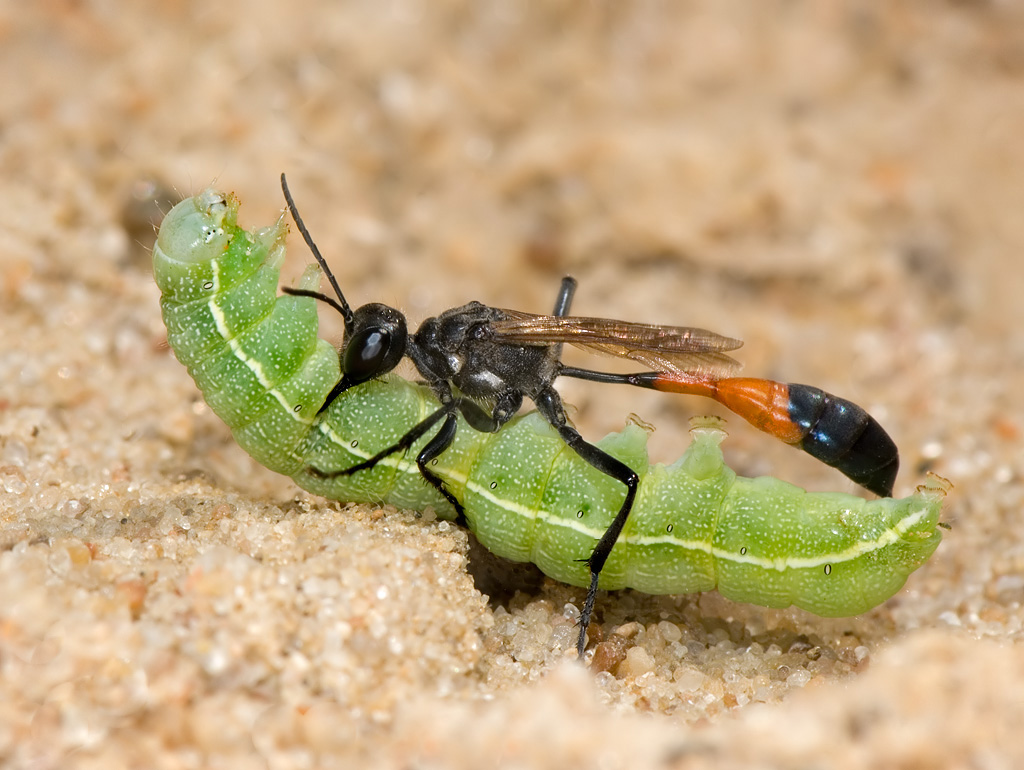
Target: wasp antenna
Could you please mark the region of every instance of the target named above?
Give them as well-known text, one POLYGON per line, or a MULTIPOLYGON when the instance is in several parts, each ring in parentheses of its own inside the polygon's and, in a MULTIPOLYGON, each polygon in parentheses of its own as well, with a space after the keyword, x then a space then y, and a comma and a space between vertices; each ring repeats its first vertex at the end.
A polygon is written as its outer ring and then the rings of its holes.
POLYGON ((281 177, 282 190, 289 210, 305 242, 328 279, 339 300, 340 306, 330 302, 343 315, 346 337, 351 336, 353 329, 353 313, 339 286, 335 277, 312 238, 301 217, 288 187, 285 173, 282 172, 281 177))

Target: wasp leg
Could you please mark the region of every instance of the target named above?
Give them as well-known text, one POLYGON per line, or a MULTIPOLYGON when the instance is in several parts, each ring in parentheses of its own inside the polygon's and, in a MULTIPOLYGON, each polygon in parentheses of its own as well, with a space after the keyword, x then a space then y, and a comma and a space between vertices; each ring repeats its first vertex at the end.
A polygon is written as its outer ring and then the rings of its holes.
POLYGON ((562 280, 552 315, 562 317, 568 314, 577 285, 577 281, 570 276, 565 276, 562 280))
MULTIPOLYGON (((563 317, 567 315, 569 311, 577 285, 577 281, 570 276, 563 277, 553 310, 553 315, 557 317, 563 317)), ((563 344, 559 343, 551 346, 551 354, 556 361, 560 361, 563 348, 563 344)))
POLYGON ((548 387, 534 399, 539 411, 557 431, 564 442, 583 460, 599 471, 623 483, 626 488, 625 498, 613 521, 599 540, 586 562, 590 572, 590 582, 580 618, 580 631, 577 642, 577 653, 582 658, 586 643, 586 632, 591 621, 598 588, 599 576, 631 512, 639 484, 639 477, 631 468, 584 439, 574 427, 568 426, 560 398, 554 388, 548 387))
POLYGON ((457 511, 456 523, 462 526, 466 526, 465 512, 462 504, 447 488, 443 480, 429 469, 428 465, 449 448, 454 440, 457 429, 457 415, 453 412, 449 412, 442 426, 436 434, 431 438, 418 455, 416 460, 421 476, 443 496, 453 507, 457 511))
POLYGON ((323 472, 313 467, 308 470, 320 478, 332 478, 351 475, 357 472, 370 469, 385 458, 393 454, 406 451, 442 419, 453 415, 459 404, 457 399, 443 405, 438 409, 407 432, 393 444, 364 461, 343 470, 331 472, 323 472))
MULTIPOLYGON (((422 450, 417 457, 417 465, 423 478, 451 503, 457 513, 456 523, 462 526, 467 526, 463 504, 447 489, 442 479, 431 471, 428 466, 452 445, 457 431, 457 418, 455 412, 450 412, 441 428, 422 450)), ((522 403, 522 395, 515 391, 508 391, 499 397, 492 413, 488 413, 477 404, 466 399, 454 399, 451 403, 455 405, 472 427, 481 432, 493 433, 498 431, 518 410, 522 403)))

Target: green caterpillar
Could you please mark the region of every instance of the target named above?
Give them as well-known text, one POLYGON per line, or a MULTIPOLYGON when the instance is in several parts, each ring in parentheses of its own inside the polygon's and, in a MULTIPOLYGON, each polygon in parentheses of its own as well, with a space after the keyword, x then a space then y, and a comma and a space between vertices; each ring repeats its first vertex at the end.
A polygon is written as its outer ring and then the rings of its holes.
MULTIPOLYGON (((494 433, 476 431, 460 413, 452 444, 429 463, 448 495, 425 483, 415 458, 432 437, 425 430, 408 451, 389 454, 350 476, 343 471, 379 455, 440 409, 432 390, 390 374, 350 387, 329 401, 342 377, 338 352, 318 334, 317 301, 309 296, 278 296, 278 284, 287 230, 283 215, 274 226, 248 233, 237 225, 238 200, 210 189, 176 205, 163 221, 153 253, 155 278, 162 292, 162 311, 172 349, 240 445, 265 467, 290 476, 304 489, 331 499, 437 510, 439 517, 462 520, 488 550, 511 560, 533 562, 550 577, 575 586, 591 587, 593 576, 587 561, 623 503, 623 484, 582 460, 536 412, 513 418, 494 433)), ((725 465, 719 446, 724 434, 714 420, 697 421, 690 448, 674 465, 648 464, 645 432, 633 424, 596 445, 637 473, 640 480, 632 510, 599 574, 600 589, 631 587, 652 594, 688 593, 716 589, 729 599, 773 607, 797 606, 823 616, 846 616, 864 612, 892 596, 939 545, 938 518, 950 483, 933 475, 908 498, 867 500, 843 493, 811 493, 774 477, 742 478, 725 465)), ((321 272, 313 265, 300 280, 300 291, 315 292, 321 272)))

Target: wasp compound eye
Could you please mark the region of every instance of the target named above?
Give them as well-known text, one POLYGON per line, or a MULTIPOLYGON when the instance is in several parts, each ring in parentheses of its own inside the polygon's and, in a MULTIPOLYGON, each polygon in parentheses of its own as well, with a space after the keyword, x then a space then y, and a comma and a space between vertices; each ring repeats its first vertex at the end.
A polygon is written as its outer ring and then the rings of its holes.
POLYGON ((385 367, 394 346, 393 336, 387 329, 362 329, 355 333, 345 349, 343 360, 344 373, 349 380, 357 382, 368 380, 386 371, 385 367))
POLYGON ((405 318, 399 311, 381 303, 370 303, 355 310, 353 321, 354 331, 345 344, 342 356, 342 365, 346 380, 351 383, 362 382, 379 376, 393 369, 404 355, 407 341, 407 328, 405 318))

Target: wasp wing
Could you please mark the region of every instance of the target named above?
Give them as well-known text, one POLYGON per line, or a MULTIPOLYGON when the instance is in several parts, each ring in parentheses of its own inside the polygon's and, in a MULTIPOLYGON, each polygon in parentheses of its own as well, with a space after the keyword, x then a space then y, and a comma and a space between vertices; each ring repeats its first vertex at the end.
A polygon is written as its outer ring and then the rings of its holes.
POLYGON ((740 369, 740 363, 723 352, 740 348, 742 341, 699 328, 646 324, 591 317, 537 315, 512 310, 501 309, 507 318, 489 323, 494 340, 523 345, 542 345, 566 343, 587 351, 634 360, 652 369, 706 379, 718 379, 731 376, 740 369))

